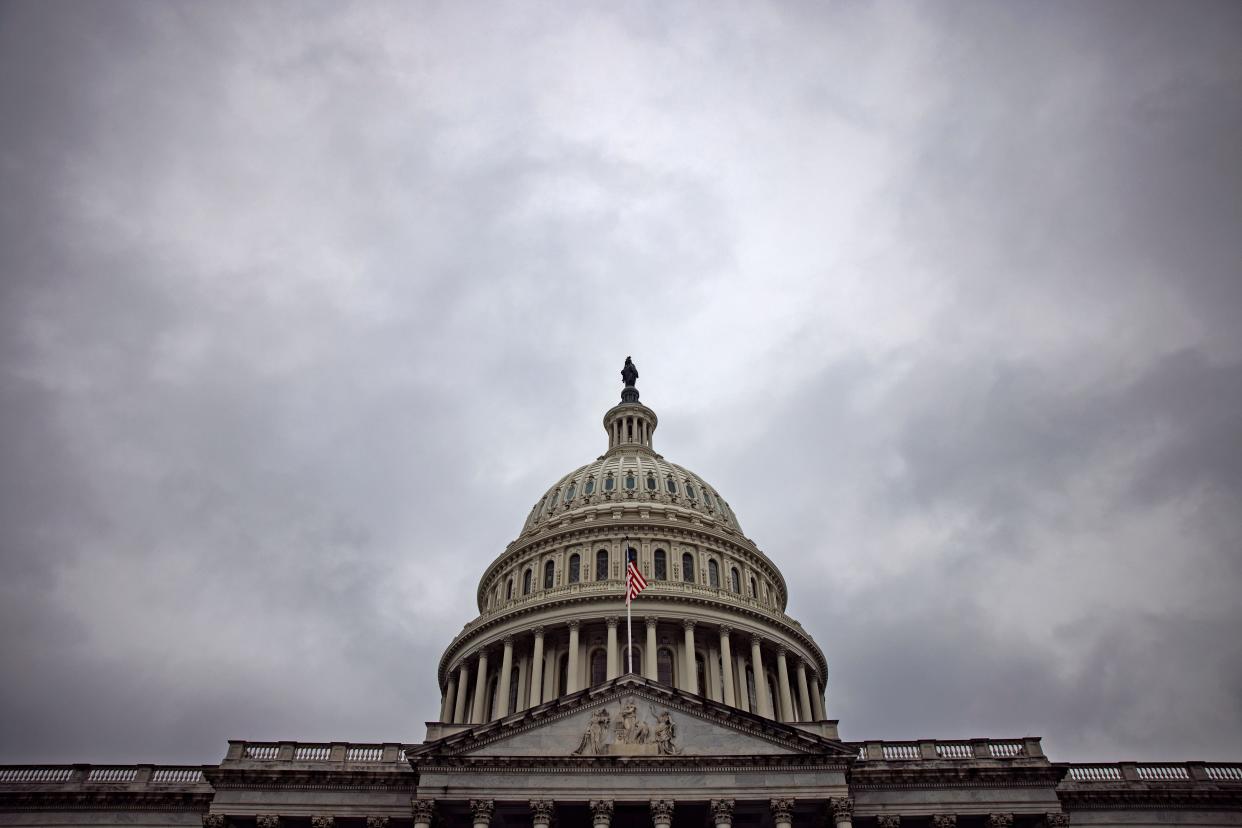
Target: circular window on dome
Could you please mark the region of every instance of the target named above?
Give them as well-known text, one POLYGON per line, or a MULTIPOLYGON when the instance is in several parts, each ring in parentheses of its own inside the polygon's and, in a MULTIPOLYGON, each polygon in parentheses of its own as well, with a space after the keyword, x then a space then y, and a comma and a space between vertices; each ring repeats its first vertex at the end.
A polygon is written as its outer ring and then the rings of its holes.
POLYGON ((588 477, 584 484, 584 494, 589 495, 593 494, 595 486, 595 482, 593 477, 588 477))
POLYGON ((666 480, 666 487, 667 491, 671 494, 677 494, 677 485, 673 477, 669 476, 666 480))
POLYGON ((625 488, 631 491, 635 489, 637 484, 636 478, 633 473, 626 474, 625 483, 625 488))
POLYGON ((685 485, 686 491, 687 496, 692 500, 696 500, 696 491, 694 485, 687 481, 685 485))
POLYGON ((576 484, 570 484, 566 489, 565 494, 564 501, 568 504, 572 500, 576 493, 576 484))
POLYGON ((647 490, 654 491, 658 488, 656 479, 653 474, 648 474, 646 482, 646 486, 647 490))

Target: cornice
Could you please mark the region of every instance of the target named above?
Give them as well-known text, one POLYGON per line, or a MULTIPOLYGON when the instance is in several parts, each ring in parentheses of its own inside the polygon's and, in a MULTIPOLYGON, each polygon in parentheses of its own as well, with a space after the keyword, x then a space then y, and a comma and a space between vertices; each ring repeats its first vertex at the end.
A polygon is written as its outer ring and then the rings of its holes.
POLYGON ((1242 810, 1242 787, 1229 789, 1219 788, 1205 788, 1204 783, 1185 783, 1185 787, 1087 789, 1077 788, 1056 791, 1066 811, 1131 809, 1138 810, 1242 810))
POLYGON ((964 764, 951 764, 947 762, 913 762, 908 765, 881 768, 867 767, 865 763, 854 763, 850 777, 851 789, 860 790, 940 789, 949 788, 1025 788, 1040 787, 1052 789, 1057 787, 1066 770, 1041 762, 1034 764, 1034 760, 1014 759, 1010 760, 980 760, 991 764, 985 766, 975 762, 964 764))
POLYGON ((610 757, 502 757, 432 756, 415 759, 419 771, 442 770, 457 773, 574 774, 652 774, 677 773, 692 770, 697 773, 734 773, 740 771, 753 771, 803 773, 809 770, 825 773, 835 772, 846 773, 847 761, 836 761, 811 754, 757 754, 740 756, 610 757))
POLYGON ((417 779, 407 765, 396 765, 381 771, 363 771, 339 768, 308 769, 302 768, 221 768, 207 773, 208 780, 216 790, 321 790, 414 791, 417 779))
POLYGON ((85 810, 170 811, 207 811, 214 795, 214 790, 188 791, 63 790, 50 791, 27 790, 0 792, 0 811, 85 810))

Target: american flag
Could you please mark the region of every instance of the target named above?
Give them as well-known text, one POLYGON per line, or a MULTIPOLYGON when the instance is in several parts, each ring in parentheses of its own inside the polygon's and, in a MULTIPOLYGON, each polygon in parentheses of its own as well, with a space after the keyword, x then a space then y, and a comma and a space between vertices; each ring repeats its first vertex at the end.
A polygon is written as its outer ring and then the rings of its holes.
POLYGON ((627 563, 626 573, 627 593, 627 605, 637 597, 641 591, 647 587, 648 583, 640 571, 632 552, 627 563))

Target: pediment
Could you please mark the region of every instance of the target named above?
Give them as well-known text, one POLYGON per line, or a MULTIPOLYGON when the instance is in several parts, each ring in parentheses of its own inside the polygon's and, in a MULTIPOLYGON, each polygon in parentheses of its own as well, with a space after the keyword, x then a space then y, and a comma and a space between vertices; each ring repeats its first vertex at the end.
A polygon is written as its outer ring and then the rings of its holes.
POLYGON ((837 742, 630 674, 591 689, 572 694, 495 722, 479 725, 409 750, 410 759, 417 762, 419 757, 496 757, 561 759, 615 757, 642 757, 653 760, 683 756, 739 757, 744 756, 791 756, 850 757, 856 752, 837 742))

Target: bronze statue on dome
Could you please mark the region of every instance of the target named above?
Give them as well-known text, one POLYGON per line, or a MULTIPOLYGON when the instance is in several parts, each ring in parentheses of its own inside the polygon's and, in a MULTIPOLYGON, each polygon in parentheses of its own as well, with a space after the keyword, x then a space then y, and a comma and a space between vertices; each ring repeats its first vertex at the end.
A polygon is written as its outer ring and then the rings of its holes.
POLYGON ((639 376, 636 366, 633 363, 630 356, 627 355, 621 374, 624 384, 628 387, 633 387, 639 376))

